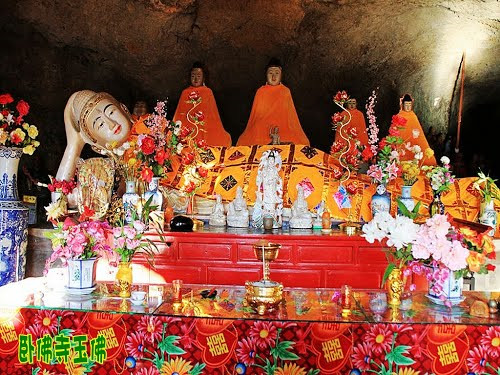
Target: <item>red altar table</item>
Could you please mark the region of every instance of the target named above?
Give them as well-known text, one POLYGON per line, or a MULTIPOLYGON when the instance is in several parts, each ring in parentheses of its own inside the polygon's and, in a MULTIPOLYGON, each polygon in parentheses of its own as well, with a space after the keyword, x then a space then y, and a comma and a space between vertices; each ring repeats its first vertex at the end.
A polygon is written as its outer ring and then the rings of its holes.
MULTIPOLYGON (((159 252, 155 257, 155 271, 167 280, 181 279, 188 283, 232 285, 243 285, 246 280, 256 280, 262 277, 261 263, 254 256, 252 245, 262 239, 282 245, 278 258, 271 266, 272 279, 291 287, 339 287, 344 284, 360 288, 376 288, 380 286, 387 261, 380 244, 370 244, 359 235, 349 236, 339 230, 327 235, 315 230, 292 230, 286 231, 276 230, 267 234, 263 230, 227 228, 221 229, 208 228, 200 231, 183 233, 179 232, 163 232, 163 243, 158 234, 150 233, 148 237, 157 243, 159 252)), ((148 267, 147 261, 137 257, 133 261, 148 267)))
POLYGON ((171 304, 171 292, 167 284, 162 304, 152 300, 140 306, 133 306, 128 299, 118 298, 111 284, 101 284, 91 296, 71 296, 44 289, 43 279, 26 280, 0 288, 0 372, 11 374, 82 374, 85 369, 94 374, 131 374, 144 375, 167 374, 279 374, 357 374, 364 372, 379 374, 498 374, 500 361, 500 320, 498 314, 485 319, 468 315, 469 305, 478 298, 484 299, 485 295, 478 292, 465 292, 466 300, 452 309, 431 304, 422 293, 415 293, 405 311, 387 309, 375 314, 368 306, 376 290, 354 290, 350 314, 342 314, 342 310, 333 299, 336 289, 285 289, 283 304, 274 314, 259 316, 243 305, 243 287, 184 285, 182 304, 171 304), (212 292, 214 299, 202 298, 203 289, 212 292))

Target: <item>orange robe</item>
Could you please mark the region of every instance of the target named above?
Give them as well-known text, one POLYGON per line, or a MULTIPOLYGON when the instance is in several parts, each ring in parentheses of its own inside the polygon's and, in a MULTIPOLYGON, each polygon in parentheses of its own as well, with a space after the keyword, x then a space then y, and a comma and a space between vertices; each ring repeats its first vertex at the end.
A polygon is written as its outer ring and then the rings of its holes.
POLYGON ((269 134, 272 127, 279 127, 280 142, 290 142, 296 144, 309 145, 309 141, 302 128, 299 121, 290 91, 286 86, 281 84, 276 86, 264 85, 257 90, 254 100, 250 116, 245 130, 238 140, 237 145, 265 145, 271 142, 269 134))
POLYGON ((146 113, 146 115, 139 116, 135 115, 132 115, 133 126, 131 130, 130 135, 131 136, 142 134, 149 134, 149 130, 145 124, 145 122, 150 115, 146 113))
POLYGON ((187 102, 189 94, 194 91, 198 93, 202 99, 200 104, 196 107, 192 113, 202 111, 204 116, 204 124, 201 128, 196 138, 205 140, 209 146, 231 146, 231 136, 224 128, 220 118, 216 102, 212 90, 205 86, 193 87, 191 86, 182 91, 176 111, 173 118, 174 122, 180 120, 184 126, 190 124, 187 118, 188 111, 192 108, 192 104, 187 102))
MULTIPOLYGON (((419 145, 423 153, 428 147, 429 149, 429 144, 426 138, 423 130, 416 115, 413 111, 406 111, 400 110, 398 114, 408 120, 404 128, 400 130, 400 135, 405 142, 409 142, 413 145, 419 145), (413 130, 418 130, 419 134, 417 138, 413 138, 413 130)), ((432 166, 437 164, 435 157, 427 158, 424 157, 423 165, 428 165, 432 166)), ((407 154, 399 159, 401 160, 409 160, 413 159, 413 155, 410 151, 410 153, 405 153, 407 154)))
MULTIPOLYGON (((363 114, 360 110, 356 109, 349 110, 352 118, 348 125, 344 126, 342 129, 342 133, 347 139, 347 134, 349 134, 350 129, 355 128, 357 131, 358 136, 354 139, 360 141, 362 147, 368 146, 368 137, 366 129, 366 124, 365 119, 363 114)), ((335 141, 339 141, 346 142, 340 135, 340 127, 338 127, 335 136, 335 141)), ((345 117, 347 122, 348 116, 347 111, 344 111, 340 114, 345 117)))

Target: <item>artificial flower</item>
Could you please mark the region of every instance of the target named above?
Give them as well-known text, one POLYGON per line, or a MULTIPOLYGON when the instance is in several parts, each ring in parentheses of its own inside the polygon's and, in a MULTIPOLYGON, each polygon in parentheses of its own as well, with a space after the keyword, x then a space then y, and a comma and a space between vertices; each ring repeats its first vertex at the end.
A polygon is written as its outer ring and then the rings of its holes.
POLYGON ((141 141, 141 151, 146 155, 152 155, 155 150, 155 143, 154 141, 151 137, 147 136, 148 137, 144 137, 141 141))
POLYGON ((8 94, 1 94, 0 97, 0 105, 4 105, 12 103, 14 100, 12 96, 11 95, 7 93, 8 94))
POLYGON ((27 115, 29 111, 30 107, 28 103, 23 100, 20 100, 16 106, 16 108, 21 118, 27 115))
POLYGON ((31 145, 28 145, 23 148, 23 152, 24 154, 33 155, 34 151, 35 151, 35 147, 34 146, 30 144, 31 145))
POLYGON ((16 128, 15 130, 10 133, 10 139, 13 144, 18 145, 24 141, 26 134, 21 128, 16 128))
POLYGON ((153 171, 148 167, 146 167, 142 169, 141 174, 141 179, 146 182, 149 183, 151 182, 154 175, 153 171))

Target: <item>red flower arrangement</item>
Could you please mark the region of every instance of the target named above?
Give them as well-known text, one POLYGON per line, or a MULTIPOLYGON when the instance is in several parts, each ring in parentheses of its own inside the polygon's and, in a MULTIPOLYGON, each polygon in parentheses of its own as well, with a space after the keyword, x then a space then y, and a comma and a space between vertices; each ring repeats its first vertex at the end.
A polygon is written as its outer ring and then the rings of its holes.
POLYGON ((31 125, 24 121, 24 118, 29 112, 30 107, 28 103, 23 100, 19 100, 15 107, 16 111, 10 109, 8 105, 14 102, 14 98, 9 94, 0 94, 0 146, 23 148, 23 153, 31 155, 40 144, 36 139, 38 135, 38 130, 36 126, 31 125))

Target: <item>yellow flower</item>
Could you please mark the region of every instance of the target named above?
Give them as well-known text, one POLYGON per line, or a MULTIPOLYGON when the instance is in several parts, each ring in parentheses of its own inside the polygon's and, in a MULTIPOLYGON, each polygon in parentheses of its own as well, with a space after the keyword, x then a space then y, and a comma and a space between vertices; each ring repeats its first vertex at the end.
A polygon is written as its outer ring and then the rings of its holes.
POLYGON ((483 250, 487 255, 495 250, 495 246, 492 239, 489 235, 485 234, 481 234, 479 235, 479 239, 481 242, 481 246, 483 250))
POLYGON ((47 218, 48 221, 52 220, 56 220, 60 217, 66 214, 67 210, 67 200, 65 199, 61 199, 56 202, 48 204, 50 205, 49 206, 45 207, 47 218))
POLYGON ((430 158, 434 155, 434 151, 430 148, 427 148, 424 153, 426 157, 426 158, 430 158))
POLYGON ((25 132, 20 128, 16 128, 15 130, 10 133, 11 141, 13 143, 17 145, 18 145, 23 142, 26 136, 25 132))
POLYGON ((0 121, 4 119, 4 117, 2 113, 0 113, 0 121))
POLYGON ((181 375, 187 375, 192 368, 192 366, 190 363, 179 357, 178 357, 173 360, 171 360, 168 362, 164 363, 160 371, 161 375, 174 375, 172 374, 181 375))
POLYGON ((0 129, 0 144, 5 144, 5 142, 6 142, 8 138, 8 134, 2 129, 0 129))
POLYGON ((130 168, 134 167, 137 161, 138 160, 134 158, 130 158, 128 161, 128 165, 130 168))
POLYGON ((394 372, 391 374, 396 375, 419 375, 420 373, 420 372, 410 368, 400 368, 398 373, 394 372))
POLYGON ((38 130, 35 125, 31 125, 30 127, 29 125, 28 133, 29 137, 34 138, 35 138, 39 135, 38 130))
POLYGON ((469 254, 468 258, 466 260, 469 267, 469 270, 473 272, 479 272, 481 267, 485 262, 486 258, 485 255, 478 253, 474 251, 470 251, 469 254))
POLYGON ((277 375, 306 375, 306 371, 301 367, 300 367, 295 364, 286 363, 283 368, 279 367, 276 370, 274 374, 277 375))
POLYGON ((22 128, 26 130, 28 130, 30 126, 28 123, 23 123, 22 128))
POLYGON ((33 155, 34 151, 35 151, 35 147, 34 146, 30 144, 31 145, 28 145, 23 148, 23 152, 24 154, 33 155))
POLYGON ((40 144, 40 142, 35 140, 35 141, 32 142, 32 143, 34 147, 38 147, 40 144))

